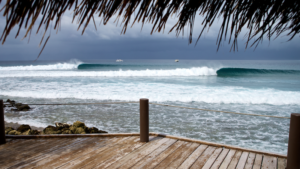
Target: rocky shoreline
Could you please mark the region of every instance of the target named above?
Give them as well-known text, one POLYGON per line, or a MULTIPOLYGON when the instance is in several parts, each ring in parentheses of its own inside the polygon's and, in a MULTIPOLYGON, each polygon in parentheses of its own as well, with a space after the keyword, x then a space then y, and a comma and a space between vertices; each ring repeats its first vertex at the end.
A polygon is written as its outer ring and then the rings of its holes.
MULTIPOLYGON (((98 128, 94 127, 87 127, 84 122, 77 121, 72 124, 62 123, 55 123, 55 126, 49 125, 49 126, 45 128, 30 126, 27 124, 23 124, 21 125, 17 123, 9 123, 5 122, 5 134, 10 135, 34 135, 55 134, 81 134, 102 133, 108 133, 105 131, 99 130, 98 128)), ((16 101, 8 99, 7 99, 6 103, 9 103, 2 106, 7 107, 11 107, 10 111, 28 111, 32 109, 29 105, 20 103, 16 103, 16 101)))
POLYGON ((6 103, 10 103, 9 104, 5 104, 2 106, 7 107, 11 107, 11 109, 9 110, 14 111, 28 111, 32 108, 29 107, 29 105, 20 103, 16 103, 16 101, 8 99, 7 99, 6 103))
POLYGON ((50 125, 42 130, 38 130, 32 129, 29 125, 25 124, 20 125, 17 129, 16 129, 12 127, 5 127, 5 134, 10 135, 36 135, 55 134, 85 134, 104 133, 108 133, 105 131, 99 130, 98 128, 94 127, 87 127, 83 122, 77 121, 73 123, 73 125, 65 123, 55 123, 55 127, 50 125))

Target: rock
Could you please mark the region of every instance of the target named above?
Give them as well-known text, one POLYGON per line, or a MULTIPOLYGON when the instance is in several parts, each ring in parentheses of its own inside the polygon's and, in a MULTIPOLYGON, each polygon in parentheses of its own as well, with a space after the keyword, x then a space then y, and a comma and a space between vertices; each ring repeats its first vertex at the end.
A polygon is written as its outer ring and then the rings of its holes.
POLYGON ((11 108, 11 111, 18 111, 18 109, 11 108))
POLYGON ((22 103, 16 103, 15 105, 16 107, 21 106, 22 106, 22 103))
POLYGON ((26 131, 31 130, 31 127, 28 125, 24 124, 20 126, 17 130, 17 131, 22 133, 26 131))
POLYGON ((99 131, 98 133, 108 133, 108 132, 100 130, 99 131))
POLYGON ((22 133, 22 135, 31 135, 32 133, 31 129, 28 130, 22 133))
POLYGON ((31 135, 39 135, 41 132, 37 130, 31 130, 31 135))
POLYGON ((86 127, 84 123, 79 121, 77 121, 73 123, 73 126, 77 128, 80 127, 85 128, 86 127))
POLYGON ((27 111, 31 108, 27 105, 23 105, 19 106, 15 105, 18 110, 21 111, 27 111))
POLYGON ((3 104, 3 108, 5 108, 7 106, 3 104))
POLYGON ((61 130, 60 130, 57 128, 53 126, 49 126, 47 127, 43 130, 44 135, 45 134, 61 134, 61 130))
POLYGON ((72 125, 65 123, 55 123, 56 127, 64 128, 68 128, 72 125))
POLYGON ((98 128, 94 127, 90 127, 92 128, 88 128, 88 133, 98 133, 99 132, 98 128))
POLYGON ((11 131, 15 129, 11 127, 5 127, 5 134, 7 134, 11 131))
POLYGON ((8 99, 7 100, 6 102, 10 102, 12 100, 8 99))
POLYGON ((22 133, 17 131, 17 130, 13 130, 9 132, 8 135, 20 135, 22 133))
POLYGON ((72 134, 74 133, 70 130, 66 130, 62 131, 62 134, 72 134))
POLYGON ((74 133, 75 134, 86 134, 86 132, 84 128, 79 127, 78 129, 77 127, 74 133))

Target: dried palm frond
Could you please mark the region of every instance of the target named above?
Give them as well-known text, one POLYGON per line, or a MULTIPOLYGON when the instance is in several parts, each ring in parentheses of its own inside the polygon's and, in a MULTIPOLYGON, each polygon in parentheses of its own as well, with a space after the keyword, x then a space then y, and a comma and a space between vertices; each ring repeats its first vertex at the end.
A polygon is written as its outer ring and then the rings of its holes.
MULTIPOLYGON (((148 22, 153 24, 151 33, 164 30, 168 19, 173 14, 178 15, 178 21, 169 32, 175 30, 177 36, 183 33, 184 27, 188 26, 190 31, 189 36, 189 43, 192 43, 192 35, 196 14, 202 15, 204 18, 202 22, 203 27, 197 41, 199 40, 205 29, 210 27, 214 22, 216 18, 223 18, 217 39, 218 49, 222 40, 229 36, 229 43, 231 43, 234 51, 237 46, 237 39, 243 27, 248 30, 246 48, 251 40, 253 40, 252 46, 257 44, 262 41, 265 36, 270 40, 272 36, 279 37, 284 31, 292 40, 300 30, 300 0, 82 0, 79 5, 77 0, 7 0, 3 8, 4 12, 3 14, 6 18, 6 25, 0 40, 4 43, 7 37, 14 26, 20 27, 15 37, 18 37, 20 29, 24 26, 26 30, 25 38, 33 28, 33 25, 37 22, 39 15, 43 18, 39 20, 38 33, 43 24, 45 28, 45 32, 48 30, 51 20, 55 23, 53 28, 58 30, 61 19, 66 10, 74 9, 74 13, 73 22, 76 18, 79 24, 78 29, 83 25, 82 34, 92 18, 95 25, 94 16, 102 17, 104 26, 111 19, 113 15, 117 15, 117 18, 122 20, 123 28, 121 33, 125 33, 131 19, 133 23, 140 22, 143 24, 148 22)), ((44 33, 41 44, 45 35, 44 33)))

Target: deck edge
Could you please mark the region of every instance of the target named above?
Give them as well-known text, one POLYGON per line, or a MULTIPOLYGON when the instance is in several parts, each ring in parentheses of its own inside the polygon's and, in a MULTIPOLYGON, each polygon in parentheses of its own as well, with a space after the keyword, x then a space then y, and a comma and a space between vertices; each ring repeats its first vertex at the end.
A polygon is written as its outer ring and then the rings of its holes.
MULTIPOLYGON (((177 139, 183 141, 191 142, 209 145, 210 146, 220 147, 238 150, 251 152, 265 155, 269 155, 277 157, 287 158, 287 155, 261 151, 245 148, 240 147, 231 145, 222 144, 211 142, 183 137, 169 135, 161 133, 150 132, 149 135, 153 136, 169 138, 173 139, 177 139)), ((104 134, 101 133, 97 134, 62 134, 42 135, 6 135, 6 138, 17 139, 26 139, 45 138, 63 138, 82 137, 109 137, 128 136, 140 136, 140 133, 114 133, 104 134)))

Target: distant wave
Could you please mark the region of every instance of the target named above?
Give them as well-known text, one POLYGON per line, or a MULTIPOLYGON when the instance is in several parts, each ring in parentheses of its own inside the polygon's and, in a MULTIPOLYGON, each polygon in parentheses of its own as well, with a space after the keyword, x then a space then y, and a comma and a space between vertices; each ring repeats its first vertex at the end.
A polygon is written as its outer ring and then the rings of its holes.
POLYGON ((258 69, 240 68, 222 68, 218 70, 217 70, 216 74, 219 76, 234 76, 251 75, 257 75, 262 74, 260 75, 267 74, 300 74, 300 71, 298 70, 281 70, 263 69, 258 69))
POLYGON ((148 70, 150 69, 142 70, 127 70, 105 71, 25 71, 9 72, 5 74, 0 74, 0 77, 159 77, 180 76, 202 76, 217 75, 215 69, 206 67, 200 67, 198 68, 181 68, 165 70, 148 70))
POLYGON ((0 67, 0 70, 7 71, 12 71, 10 70, 17 71, 24 71, 29 70, 27 71, 42 70, 68 70, 77 69, 78 67, 82 62, 78 60, 74 59, 75 60, 70 60, 69 62, 61 63, 52 64, 48 65, 37 65, 19 66, 8 66, 0 67))
POLYGON ((109 68, 127 68, 138 67, 142 68, 149 67, 155 67, 155 65, 138 65, 122 64, 93 64, 83 63, 78 65, 77 69, 81 70, 82 69, 94 69, 109 68))

